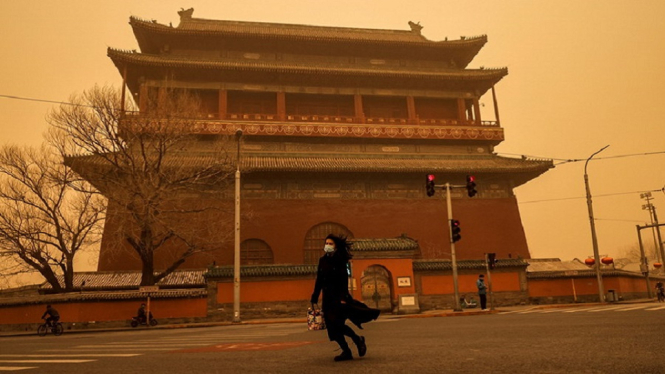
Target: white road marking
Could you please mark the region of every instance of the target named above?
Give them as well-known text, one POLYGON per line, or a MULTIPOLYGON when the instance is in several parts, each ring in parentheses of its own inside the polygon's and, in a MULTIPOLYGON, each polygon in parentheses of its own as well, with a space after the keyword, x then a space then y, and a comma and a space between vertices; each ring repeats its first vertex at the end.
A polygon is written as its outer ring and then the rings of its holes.
POLYGON ((555 308, 541 312, 544 314, 548 313, 563 312, 578 309, 576 308, 563 308, 561 309, 555 308))
POLYGON ((132 357, 142 355, 140 354, 121 353, 119 354, 88 354, 82 353, 84 354, 0 354, 0 357, 36 357, 40 358, 59 357, 132 357))
POLYGON ((578 308, 580 309, 572 310, 565 311, 565 313, 574 313, 579 312, 590 311, 598 309, 599 308, 578 308))
POLYGON ((81 363, 97 361, 95 360, 74 360, 72 359, 54 360, 34 359, 32 360, 0 360, 0 363, 50 363, 48 364, 57 363, 81 363))
POLYGON ((15 371, 31 369, 35 369, 38 367, 10 367, 0 366, 0 371, 15 371))
MULTIPOLYGON (((114 351, 132 350, 133 351, 169 351, 173 350, 177 348, 142 348, 138 349, 135 347, 124 348, 120 347, 113 347, 114 351)), ((39 350, 45 352, 71 352, 72 348, 68 349, 45 349, 39 350)), ((101 350, 105 350, 109 347, 99 347, 97 348, 75 348, 78 350, 92 351, 101 350)))
MULTIPOLYGON (((507 314, 520 313, 525 311, 522 310, 516 310, 512 311, 504 312, 499 312, 499 314, 507 314)), ((536 309, 535 306, 534 308, 526 309, 528 310, 532 310, 536 309)))
POLYGON ((607 311, 624 308, 626 306, 616 306, 612 307, 607 307, 590 310, 587 311, 590 312, 594 312, 592 313, 599 312, 607 311))
POLYGON ((616 312, 621 312, 634 310, 643 309, 649 306, 650 305, 642 305, 638 306, 630 307, 622 309, 614 310, 616 312))
POLYGON ((114 343, 98 345, 82 345, 74 347, 76 348, 114 348, 112 349, 121 348, 141 348, 145 347, 158 348, 172 347, 193 346, 199 346, 212 345, 208 343, 186 343, 172 344, 168 343, 166 344, 162 344, 158 342, 152 342, 149 344, 132 344, 114 343))
POLYGON ((646 309, 645 310, 649 311, 660 310, 665 309, 665 306, 660 306, 658 307, 646 309))

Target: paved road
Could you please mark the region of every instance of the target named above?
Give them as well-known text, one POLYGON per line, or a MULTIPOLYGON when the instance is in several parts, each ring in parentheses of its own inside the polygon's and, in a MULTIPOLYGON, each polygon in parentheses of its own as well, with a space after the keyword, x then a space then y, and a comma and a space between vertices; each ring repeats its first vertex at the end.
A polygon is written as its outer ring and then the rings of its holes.
POLYGON ((180 373, 187 372, 220 373, 338 373, 343 370, 361 373, 548 373, 664 373, 665 366, 658 359, 665 348, 665 304, 645 303, 641 304, 581 306, 554 308, 523 307, 492 314, 459 317, 384 319, 368 324, 362 333, 366 336, 369 350, 366 357, 348 362, 334 363, 331 358, 338 353, 323 331, 306 331, 303 324, 244 325, 172 330, 141 330, 39 337, 31 336, 0 339, 0 371, 7 370, 22 373, 180 373))

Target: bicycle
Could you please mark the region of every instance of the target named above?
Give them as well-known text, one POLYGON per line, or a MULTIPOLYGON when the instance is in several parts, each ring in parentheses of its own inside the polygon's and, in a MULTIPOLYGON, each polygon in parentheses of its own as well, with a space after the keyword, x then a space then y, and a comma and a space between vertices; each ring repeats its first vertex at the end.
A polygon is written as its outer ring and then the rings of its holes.
POLYGON ((49 331, 50 330, 55 336, 59 336, 63 333, 64 329, 62 324, 59 322, 54 323, 54 324, 49 321, 46 321, 38 327, 37 332, 39 336, 45 336, 49 331))

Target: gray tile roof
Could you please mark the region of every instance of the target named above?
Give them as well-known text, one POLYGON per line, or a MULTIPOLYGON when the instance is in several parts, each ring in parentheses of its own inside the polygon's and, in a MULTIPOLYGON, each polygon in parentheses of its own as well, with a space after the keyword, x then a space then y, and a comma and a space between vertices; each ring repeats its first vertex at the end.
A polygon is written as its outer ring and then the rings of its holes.
MULTIPOLYGON (((315 275, 317 271, 317 265, 293 265, 286 264, 282 265, 265 265, 241 266, 240 271, 240 277, 282 276, 311 275, 315 275)), ((233 266, 219 266, 209 268, 206 274, 204 274, 205 278, 232 278, 234 270, 233 266)))
POLYGON ((356 239, 352 240, 353 245, 352 248, 352 253, 357 251, 362 252, 389 251, 411 251, 418 250, 419 248, 418 242, 410 238, 402 237, 398 238, 368 239, 356 239))
MULTIPOLYGON (((70 302, 91 301, 126 300, 145 300, 146 294, 135 290, 133 291, 100 291, 78 292, 44 295, 36 295, 17 297, 4 298, 0 299, 0 306, 8 306, 32 304, 42 304, 49 303, 53 304, 70 302)), ((198 288, 200 289, 181 289, 161 290, 157 292, 150 293, 150 297, 154 299, 189 298, 201 298, 207 296, 207 290, 198 288)))
MULTIPOLYGON (((449 260, 413 260, 413 271, 447 271, 452 270, 452 262, 449 260)), ((524 268, 528 266, 527 262, 522 259, 498 259, 496 266, 496 268, 511 268, 520 267, 524 268)), ((485 260, 457 260, 457 269, 485 269, 485 260)))
MULTIPOLYGON (((103 272, 79 272, 74 274, 74 288, 85 290, 101 290, 139 288, 141 281, 141 272, 137 271, 120 271, 116 272, 108 271, 103 272)), ((205 287, 205 281, 203 275, 206 270, 180 270, 172 273, 157 283, 158 286, 169 287, 205 287)), ((53 289, 49 283, 45 283, 41 288, 45 290, 53 289)), ((64 285, 63 277, 60 275, 57 280, 64 285)))
POLYGON ((324 74, 330 76, 342 76, 383 77, 417 79, 444 81, 475 81, 495 83, 508 74, 508 68, 461 69, 423 68, 380 66, 369 66, 345 65, 330 63, 319 63, 315 64, 284 61, 254 61, 194 58, 194 57, 146 54, 123 50, 108 48, 107 55, 119 67, 125 64, 132 64, 137 66, 213 70, 223 70, 257 72, 267 71, 285 74, 324 74))
POLYGON ((181 17, 181 23, 176 27, 171 27, 152 21, 144 20, 137 17, 130 17, 130 24, 137 34, 141 29, 150 30, 156 33, 186 35, 190 34, 199 35, 249 35, 273 39, 288 37, 292 39, 307 40, 321 40, 360 41, 390 43, 438 45, 455 48, 474 47, 478 48, 486 43, 487 39, 485 35, 474 37, 466 37, 459 40, 442 41, 438 42, 428 40, 419 33, 408 30, 370 29, 304 25, 300 24, 285 24, 220 20, 213 20, 189 17, 181 17))
MULTIPOLYGON (((261 171, 364 172, 413 172, 430 173, 443 172, 476 173, 488 172, 511 173, 542 173, 553 167, 552 160, 528 160, 491 156, 471 157, 429 156, 373 155, 369 154, 355 155, 333 154, 305 155, 271 154, 269 155, 246 155, 241 158, 241 170, 246 172, 261 171)), ((219 161, 215 156, 180 156, 164 159, 165 165, 173 167, 183 167, 202 168, 209 167, 219 161)), ((95 156, 70 156, 65 159, 65 163, 78 171, 77 164, 88 165, 105 166, 105 162, 102 158, 95 156)))

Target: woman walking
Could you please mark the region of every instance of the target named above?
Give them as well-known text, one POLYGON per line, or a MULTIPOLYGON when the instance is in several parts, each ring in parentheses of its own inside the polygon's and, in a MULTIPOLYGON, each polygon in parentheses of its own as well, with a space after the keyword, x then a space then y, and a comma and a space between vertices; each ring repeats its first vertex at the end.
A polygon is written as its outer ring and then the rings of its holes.
POLYGON ((350 245, 344 237, 331 234, 326 237, 324 249, 325 254, 321 257, 319 261, 315 286, 311 299, 312 304, 318 303, 319 294, 323 291, 322 304, 323 317, 325 321, 329 339, 338 343, 342 351, 340 355, 335 357, 334 361, 344 361, 353 359, 352 353, 346 341, 345 336, 350 337, 356 346, 360 357, 365 356, 367 348, 364 337, 357 335, 353 329, 344 323, 348 319, 362 329, 361 324, 378 318, 380 311, 368 307, 364 304, 353 299, 348 290, 348 263, 352 256, 350 252, 350 245))

